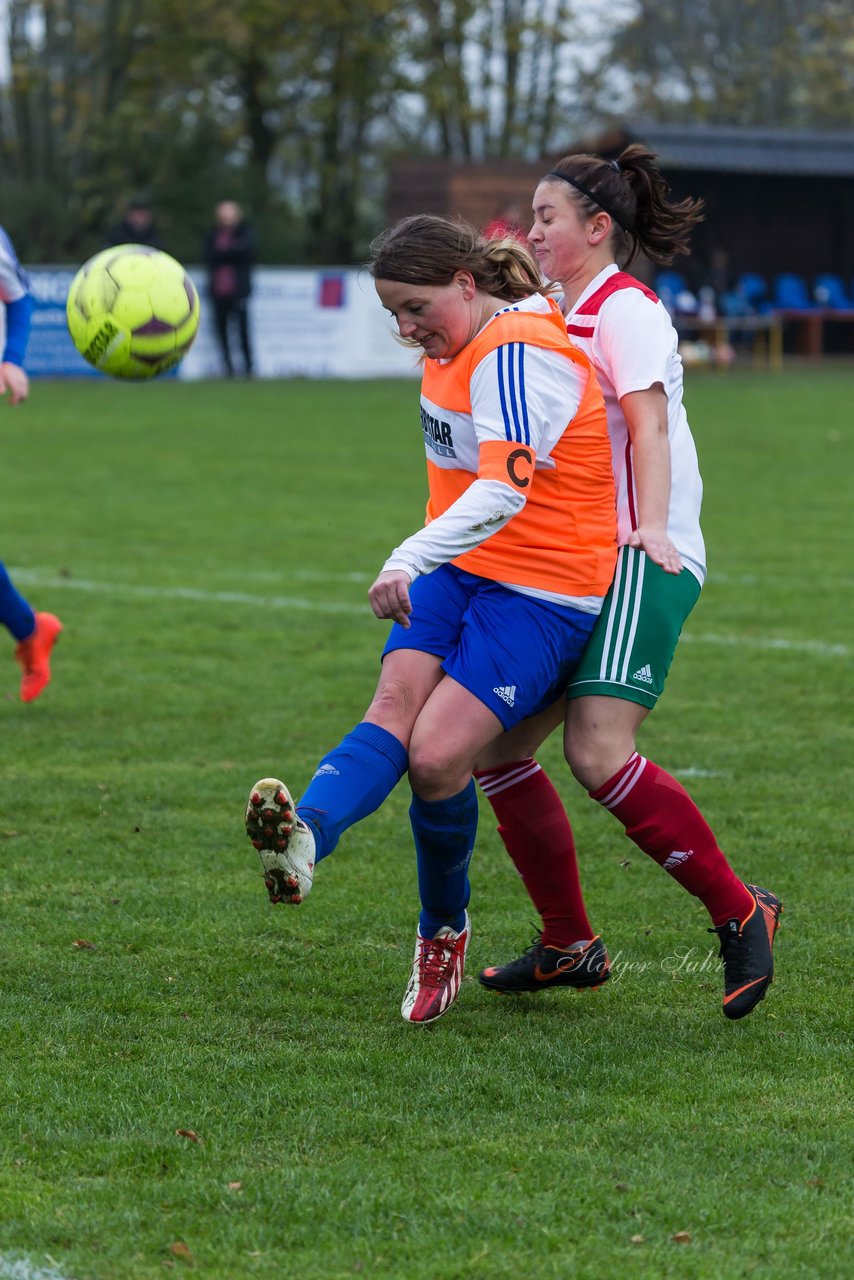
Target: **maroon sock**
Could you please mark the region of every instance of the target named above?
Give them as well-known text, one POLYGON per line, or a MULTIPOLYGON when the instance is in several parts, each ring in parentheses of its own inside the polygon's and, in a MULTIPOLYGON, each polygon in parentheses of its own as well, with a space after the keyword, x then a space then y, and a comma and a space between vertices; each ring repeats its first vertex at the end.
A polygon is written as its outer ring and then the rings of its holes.
POLYGON ((734 873, 704 818, 688 794, 678 781, 654 763, 634 752, 622 769, 590 796, 614 814, 625 827, 627 836, 689 892, 699 898, 708 910, 714 925, 724 924, 730 918, 744 919, 753 907, 753 900, 745 885, 734 873))
POLYGON ((575 942, 593 937, 581 892, 573 833, 563 804, 547 775, 532 757, 496 768, 477 772, 475 776, 492 807, 499 824, 498 832, 543 922, 543 943, 565 948, 575 942))

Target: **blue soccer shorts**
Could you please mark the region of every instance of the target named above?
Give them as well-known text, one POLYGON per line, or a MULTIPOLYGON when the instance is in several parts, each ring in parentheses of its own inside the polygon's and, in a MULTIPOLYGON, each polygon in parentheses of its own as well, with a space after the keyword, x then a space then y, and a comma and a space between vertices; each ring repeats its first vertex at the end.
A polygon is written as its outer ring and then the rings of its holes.
POLYGON ((595 625, 596 616, 570 607, 539 600, 448 564, 414 580, 410 590, 412 610, 409 629, 393 623, 382 657, 398 648, 430 653, 442 659, 442 669, 495 713, 505 730, 550 705, 563 694, 595 625))

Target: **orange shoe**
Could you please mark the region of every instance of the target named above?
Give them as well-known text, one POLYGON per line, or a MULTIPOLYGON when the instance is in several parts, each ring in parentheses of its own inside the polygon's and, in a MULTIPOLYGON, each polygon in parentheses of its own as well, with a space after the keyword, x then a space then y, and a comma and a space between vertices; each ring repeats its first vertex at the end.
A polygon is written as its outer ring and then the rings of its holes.
POLYGON ((63 629, 60 621, 55 615, 48 613, 36 613, 36 625, 32 634, 18 644, 15 650, 15 656, 23 672, 20 690, 21 699, 26 703, 36 699, 51 680, 50 658, 53 647, 60 633, 63 629))

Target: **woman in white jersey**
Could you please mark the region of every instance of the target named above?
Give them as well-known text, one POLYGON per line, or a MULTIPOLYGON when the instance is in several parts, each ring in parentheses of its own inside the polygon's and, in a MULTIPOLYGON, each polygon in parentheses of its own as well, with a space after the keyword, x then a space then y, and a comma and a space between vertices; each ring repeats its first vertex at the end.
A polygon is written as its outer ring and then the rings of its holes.
MULTIPOLYGON (((705 552, 699 521, 702 487, 695 448, 682 399, 682 367, 672 320, 654 292, 624 270, 640 252, 662 266, 687 249, 690 230, 702 217, 700 201, 674 202, 652 154, 633 144, 614 162, 583 154, 565 157, 539 183, 533 201, 534 222, 528 236, 546 279, 561 283, 568 336, 591 358, 605 397, 617 489, 619 557, 614 584, 568 691, 564 752, 574 775, 595 799, 614 814, 637 845, 706 906, 720 940, 724 969, 724 1014, 740 1019, 763 997, 773 974, 772 943, 782 905, 773 894, 738 879, 697 807, 676 779, 635 750, 636 733, 660 696, 683 623, 696 602, 705 576, 705 552)), ((479 763, 478 778, 498 817, 500 833, 543 919, 543 932, 519 960, 481 972, 481 983, 499 991, 532 991, 558 985, 596 986, 607 978, 610 964, 601 938, 593 935, 581 896, 571 829, 558 796, 532 755, 556 721, 550 711, 507 736, 479 763)))

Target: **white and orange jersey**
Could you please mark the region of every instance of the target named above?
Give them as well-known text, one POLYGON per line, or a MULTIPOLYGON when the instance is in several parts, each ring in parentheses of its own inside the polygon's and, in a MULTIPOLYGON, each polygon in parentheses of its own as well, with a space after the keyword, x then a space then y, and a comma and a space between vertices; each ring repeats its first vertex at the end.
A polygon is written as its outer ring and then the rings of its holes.
POLYGON ((402 543, 383 567, 400 568, 414 576, 448 561, 467 571, 533 595, 597 612, 612 579, 616 557, 615 492, 603 397, 588 359, 569 342, 560 310, 552 300, 537 295, 498 310, 462 352, 448 361, 424 360, 421 405, 429 484, 426 527, 402 543))
POLYGON ((686 565, 702 584, 706 574, 705 548, 700 525, 702 486, 696 450, 683 404, 682 362, 677 350, 678 336, 668 312, 652 290, 613 263, 593 278, 565 318, 569 339, 587 354, 595 369, 605 400, 617 490, 618 542, 623 546, 637 523, 637 501, 631 441, 619 400, 625 395, 661 383, 666 394, 670 452, 671 484, 667 531, 686 565))

